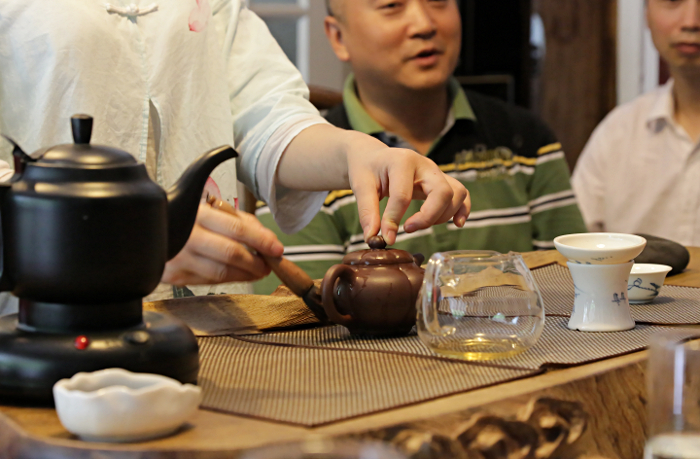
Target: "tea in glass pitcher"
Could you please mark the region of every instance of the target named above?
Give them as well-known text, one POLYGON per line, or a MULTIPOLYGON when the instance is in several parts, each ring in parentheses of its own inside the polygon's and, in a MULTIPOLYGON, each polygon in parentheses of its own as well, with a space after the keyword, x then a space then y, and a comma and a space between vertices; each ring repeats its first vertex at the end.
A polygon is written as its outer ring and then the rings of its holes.
POLYGON ((533 346, 541 334, 544 324, 544 308, 539 290, 529 270, 520 255, 513 252, 506 254, 490 251, 455 251, 434 254, 428 262, 418 302, 418 334, 423 343, 436 353, 467 360, 489 360, 510 357, 526 350, 533 346))

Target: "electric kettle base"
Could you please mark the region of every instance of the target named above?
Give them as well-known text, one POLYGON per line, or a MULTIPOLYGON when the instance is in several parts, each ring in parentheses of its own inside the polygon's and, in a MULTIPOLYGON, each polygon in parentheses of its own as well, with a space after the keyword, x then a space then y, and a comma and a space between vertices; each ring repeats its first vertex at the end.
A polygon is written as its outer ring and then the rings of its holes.
POLYGON ((116 367, 131 371, 161 374, 186 383, 196 384, 199 364, 197 341, 190 329, 181 321, 169 315, 145 311, 142 323, 132 327, 110 330, 64 333, 43 333, 23 331, 17 328, 18 314, 0 317, 0 403, 37 404, 53 404, 52 387, 59 379, 72 377, 77 372, 87 372, 116 367))

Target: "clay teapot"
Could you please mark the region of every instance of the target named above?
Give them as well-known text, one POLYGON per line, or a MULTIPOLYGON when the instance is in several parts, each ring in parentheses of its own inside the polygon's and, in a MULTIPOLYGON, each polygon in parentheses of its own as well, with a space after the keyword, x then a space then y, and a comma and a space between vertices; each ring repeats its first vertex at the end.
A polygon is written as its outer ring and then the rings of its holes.
MULTIPOLYGON (((345 326, 353 334, 380 336, 406 335, 416 323, 416 303, 423 279, 424 271, 420 266, 424 259, 422 254, 412 255, 404 250, 388 249, 382 236, 375 236, 368 239, 369 249, 346 254, 342 263, 331 267, 325 275, 320 288, 314 282, 302 269, 284 257, 272 257, 260 254, 284 284, 295 294, 300 297, 322 323, 330 322, 345 326)), ((237 212, 229 204, 212 197, 209 202, 214 208, 231 213, 237 212)))
POLYGON ((325 275, 321 287, 323 307, 331 322, 345 326, 352 334, 377 335, 406 335, 416 323, 416 302, 425 271, 420 267, 422 256, 418 260, 404 250, 386 249, 386 244, 382 236, 375 236, 368 239, 370 249, 346 254, 342 264, 332 266, 325 275))
POLYGON ((203 187, 209 175, 218 164, 238 155, 231 147, 223 146, 205 153, 186 170, 176 184, 166 192, 149 178, 145 166, 138 163, 130 153, 113 148, 90 144, 93 119, 86 115, 75 115, 71 119, 74 144, 58 145, 38 151, 31 156, 25 154, 15 142, 8 138, 14 146, 15 174, 9 182, 0 184, 0 217, 2 221, 2 256, 0 290, 11 291, 18 297, 36 302, 80 305, 134 302, 134 321, 140 320, 140 299, 153 291, 160 281, 166 261, 172 258, 183 248, 193 227, 203 187))

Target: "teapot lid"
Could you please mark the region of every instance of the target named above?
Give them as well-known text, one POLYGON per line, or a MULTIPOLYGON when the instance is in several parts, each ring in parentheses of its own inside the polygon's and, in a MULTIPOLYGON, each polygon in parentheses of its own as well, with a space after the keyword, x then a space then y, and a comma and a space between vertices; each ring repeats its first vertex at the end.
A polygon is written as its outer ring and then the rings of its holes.
POLYGON ((43 165, 78 168, 98 168, 128 166, 138 164, 131 154, 121 150, 104 146, 96 146, 90 145, 93 123, 93 117, 86 115, 73 115, 71 119, 72 131, 74 144, 59 145, 46 149, 38 160, 43 165))
POLYGON ((410 253, 404 250, 396 249, 386 249, 386 243, 382 236, 374 236, 369 238, 367 242, 371 249, 348 253, 343 259, 343 264, 356 265, 383 265, 405 263, 414 263, 414 258, 410 253))

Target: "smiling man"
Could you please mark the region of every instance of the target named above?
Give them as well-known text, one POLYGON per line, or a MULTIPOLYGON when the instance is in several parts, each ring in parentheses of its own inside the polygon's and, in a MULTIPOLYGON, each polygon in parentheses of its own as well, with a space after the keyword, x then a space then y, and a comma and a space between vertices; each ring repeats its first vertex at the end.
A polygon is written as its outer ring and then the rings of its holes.
POLYGON ((669 67, 672 78, 667 84, 612 111, 593 133, 581 156, 574 172, 573 183, 587 226, 592 230, 646 233, 674 240, 685 245, 700 246, 700 0, 647 0, 647 21, 655 46, 669 67))
MULTIPOLYGON (((400 228, 394 247, 430 256, 433 252, 463 249, 485 249, 501 251, 529 251, 539 248, 551 248, 553 237, 566 233, 586 231, 570 187, 568 170, 561 147, 549 129, 530 112, 472 92, 464 92, 452 75, 460 54, 461 22, 456 0, 331 0, 325 23, 326 34, 338 58, 352 67, 353 73, 346 81, 342 103, 325 116, 333 125, 370 134, 388 145, 412 149, 435 161, 443 171, 464 183, 472 196, 472 213, 462 229, 451 222, 408 234, 400 228)), ((352 191, 336 191, 329 194, 322 209, 305 229, 294 235, 281 234, 265 207, 256 213, 264 225, 274 230, 285 246, 285 255, 296 262, 314 278, 320 278, 331 265, 339 262, 346 253, 366 248, 352 191)), ((271 276, 256 285, 256 292, 267 293, 279 283, 271 276)), ((410 203, 418 210, 421 202, 410 203)))

